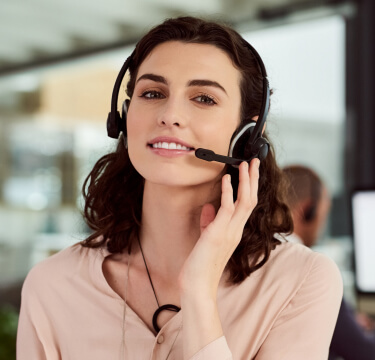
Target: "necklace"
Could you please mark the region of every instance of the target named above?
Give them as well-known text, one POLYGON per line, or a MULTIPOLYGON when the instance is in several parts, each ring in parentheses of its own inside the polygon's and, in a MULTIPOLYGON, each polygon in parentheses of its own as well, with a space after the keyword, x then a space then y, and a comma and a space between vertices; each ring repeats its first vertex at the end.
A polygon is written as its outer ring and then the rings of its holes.
POLYGON ((155 297, 158 308, 154 313, 152 321, 153 326, 157 334, 158 332, 159 334, 160 328, 157 323, 157 319, 161 312, 165 310, 171 311, 178 312, 182 309, 177 306, 172 304, 167 304, 160 306, 155 290, 150 274, 141 245, 139 237, 138 238, 138 242, 141 252, 142 256, 145 266, 148 277, 155 297))
MULTIPOLYGON (((120 351, 122 355, 121 359, 125 359, 126 343, 126 329, 125 324, 126 320, 127 300, 127 292, 129 276, 129 272, 131 261, 131 257, 129 256, 128 260, 127 261, 127 272, 125 282, 124 306, 123 310, 122 329, 122 336, 121 347, 120 351)), ((166 360, 168 360, 173 348, 175 343, 182 328, 182 320, 181 322, 171 347, 167 355, 166 360)), ((177 305, 176 308, 178 309, 177 305)), ((129 254, 130 255, 130 251, 129 254)))

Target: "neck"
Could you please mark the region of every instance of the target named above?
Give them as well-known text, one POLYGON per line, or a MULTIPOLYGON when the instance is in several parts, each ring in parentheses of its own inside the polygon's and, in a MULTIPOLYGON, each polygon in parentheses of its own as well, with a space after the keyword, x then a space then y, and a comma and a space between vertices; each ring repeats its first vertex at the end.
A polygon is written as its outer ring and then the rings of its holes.
POLYGON ((210 202, 217 205, 217 199, 220 193, 220 182, 218 192, 218 185, 207 184, 206 186, 192 187, 170 187, 150 183, 146 181, 144 189, 142 212, 142 222, 140 235, 140 239, 148 264, 152 266, 153 272, 159 272, 160 275, 172 273, 178 275, 183 264, 199 238, 200 234, 200 217, 202 206, 206 203, 210 202))

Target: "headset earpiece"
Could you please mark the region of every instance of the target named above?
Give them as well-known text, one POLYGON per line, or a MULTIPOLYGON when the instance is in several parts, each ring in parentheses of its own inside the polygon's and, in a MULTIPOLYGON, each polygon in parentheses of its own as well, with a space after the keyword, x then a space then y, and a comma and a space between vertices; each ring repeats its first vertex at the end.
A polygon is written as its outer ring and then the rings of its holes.
POLYGON ((246 145, 244 154, 246 159, 247 158, 257 158, 261 161, 265 159, 267 157, 269 149, 269 143, 266 138, 260 137, 256 139, 255 143, 251 144, 249 141, 246 145))
POLYGON ((123 134, 126 138, 127 134, 127 126, 126 128, 127 122, 127 113, 129 108, 130 102, 129 98, 123 101, 122 108, 121 118, 122 130, 123 134))
POLYGON ((111 112, 108 114, 107 123, 107 133, 109 137, 117 139, 122 131, 125 137, 126 135, 126 128, 127 110, 130 103, 130 99, 127 99, 123 102, 122 107, 121 115, 117 110, 115 113, 111 112))
POLYGON ((117 110, 116 112, 111 112, 108 114, 107 123, 107 133, 109 137, 117 139, 119 137, 121 130, 121 118, 120 114, 117 110))
POLYGON ((312 203, 303 211, 303 218, 305 222, 309 222, 313 220, 314 220, 316 212, 316 204, 312 203))
POLYGON ((122 131, 126 136, 126 113, 129 104, 126 99, 122 107, 122 113, 121 116, 117 109, 118 98, 121 84, 124 77, 131 61, 134 53, 134 51, 127 59, 123 65, 116 79, 112 94, 111 103, 111 110, 108 115, 107 122, 107 133, 109 137, 117 139, 122 131))
POLYGON ((231 143, 229 151, 229 156, 235 158, 244 159, 244 150, 246 146, 248 141, 250 138, 256 124, 256 122, 255 121, 251 121, 245 125, 236 132, 231 142, 231 143))
POLYGON ((310 182, 310 198, 307 204, 303 210, 303 218, 305 222, 309 222, 313 221, 316 217, 316 216, 318 209, 319 204, 322 198, 322 184, 317 178, 310 176, 308 178, 310 182))
POLYGON ((251 121, 245 125, 237 132, 236 136, 232 140, 229 152, 229 156, 234 158, 245 159, 249 161, 254 158, 259 158, 261 161, 266 158, 269 148, 269 142, 265 138, 261 137, 257 138, 253 144, 250 140, 253 132, 257 123, 255 121, 251 121))

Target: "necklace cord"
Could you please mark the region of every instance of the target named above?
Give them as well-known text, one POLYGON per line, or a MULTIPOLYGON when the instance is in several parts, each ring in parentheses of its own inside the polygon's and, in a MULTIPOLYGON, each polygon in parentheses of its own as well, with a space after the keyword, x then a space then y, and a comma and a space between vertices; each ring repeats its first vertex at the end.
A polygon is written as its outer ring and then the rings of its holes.
POLYGON ((181 309, 175 305, 171 304, 167 304, 162 306, 160 306, 152 280, 150 274, 145 258, 142 247, 140 242, 139 235, 137 239, 141 252, 142 256, 145 266, 150 283, 158 306, 158 308, 155 312, 152 319, 153 326, 157 334, 158 332, 159 334, 160 329, 157 323, 157 319, 160 313, 165 310, 176 312, 179 312, 181 309))
MULTIPOLYGON (((125 327, 126 316, 127 304, 126 302, 127 298, 127 291, 129 276, 129 272, 131 261, 130 251, 129 253, 129 257, 127 263, 127 270, 125 282, 124 306, 123 312, 122 323, 122 337, 120 353, 120 360, 125 359, 126 338, 125 337, 126 332, 125 327)), ((166 358, 166 360, 168 360, 176 341, 179 334, 182 328, 182 322, 181 322, 171 347, 166 358)), ((147 266, 145 262, 147 273, 148 271, 147 266)), ((152 283, 151 278, 150 280, 151 285, 152 283)), ((142 251, 142 255, 143 257, 143 253, 142 251)), ((149 277, 150 278, 150 276, 148 273, 149 277)), ((155 296, 156 298, 156 293, 155 296)))
POLYGON ((160 307, 156 293, 152 280, 150 274, 145 258, 141 245, 139 237, 138 238, 138 242, 141 252, 142 256, 145 266, 148 277, 154 294, 158 307, 159 309, 160 307))

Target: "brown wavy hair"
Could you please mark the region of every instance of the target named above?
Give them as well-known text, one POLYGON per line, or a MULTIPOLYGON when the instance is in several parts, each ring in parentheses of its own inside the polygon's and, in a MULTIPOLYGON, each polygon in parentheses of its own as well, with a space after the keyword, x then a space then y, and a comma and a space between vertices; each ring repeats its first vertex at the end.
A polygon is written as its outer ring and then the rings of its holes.
MULTIPOLYGON (((84 219, 93 232, 87 239, 82 242, 82 246, 94 248, 104 246, 112 253, 120 253, 126 249, 130 252, 132 243, 139 234, 141 220, 144 179, 134 168, 129 158, 123 135, 121 135, 116 150, 104 156, 97 162, 85 181, 83 187, 83 195, 85 200, 84 219)), ((136 45, 129 68, 130 78, 127 85, 127 95, 132 98, 139 67, 148 54, 158 45, 168 41, 180 41, 186 43, 211 44, 224 51, 230 58, 233 64, 241 73, 240 89, 241 93, 241 124, 249 122, 253 117, 259 114, 262 102, 263 78, 257 62, 244 39, 235 31, 228 26, 191 17, 181 17, 174 19, 169 19, 149 31, 136 45)), ((293 229, 292 217, 284 200, 285 195, 283 174, 276 163, 273 147, 271 146, 266 159, 261 162, 257 205, 245 225, 242 238, 227 265, 231 283, 239 283, 266 263, 272 250, 281 242, 273 236, 278 233, 290 233, 293 229)), ((235 199, 238 185, 238 169, 228 166, 226 172, 231 174, 235 199)))

